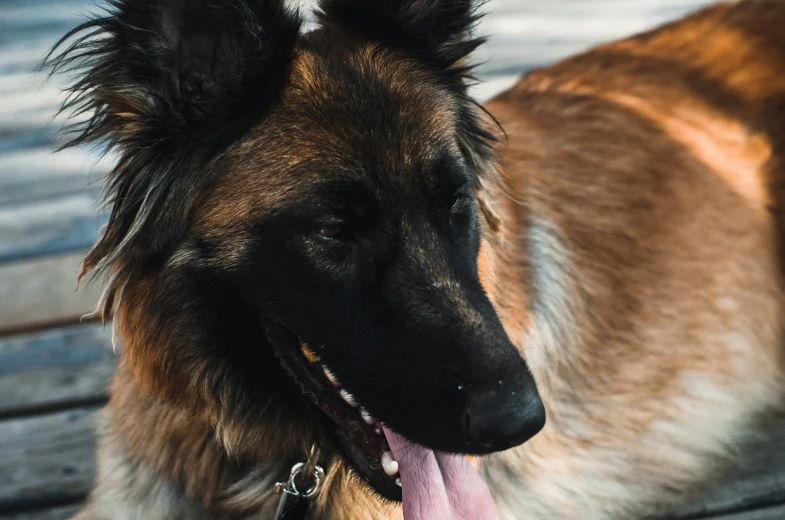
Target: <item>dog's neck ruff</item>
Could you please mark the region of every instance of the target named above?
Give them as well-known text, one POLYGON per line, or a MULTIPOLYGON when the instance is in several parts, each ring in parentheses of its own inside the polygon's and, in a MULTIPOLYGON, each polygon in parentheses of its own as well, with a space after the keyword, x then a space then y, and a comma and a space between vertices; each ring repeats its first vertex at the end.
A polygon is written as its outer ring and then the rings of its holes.
POLYGON ((403 493, 403 508, 405 520, 491 520, 495 518, 495 510, 493 500, 487 484, 471 465, 466 456, 437 452, 410 442, 385 427, 383 432, 398 463, 403 493))

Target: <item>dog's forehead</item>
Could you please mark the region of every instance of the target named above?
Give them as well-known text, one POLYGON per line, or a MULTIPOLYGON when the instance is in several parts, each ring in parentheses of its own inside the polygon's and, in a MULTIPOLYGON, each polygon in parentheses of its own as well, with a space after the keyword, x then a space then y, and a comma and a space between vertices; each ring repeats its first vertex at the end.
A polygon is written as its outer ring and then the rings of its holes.
POLYGON ((414 60, 373 42, 344 42, 331 38, 330 34, 317 31, 300 45, 293 61, 290 81, 285 96, 286 107, 300 139, 314 142, 313 151, 329 162, 336 160, 362 163, 368 167, 403 171, 415 163, 434 161, 447 150, 457 151, 455 102, 447 89, 439 85, 438 79, 414 60))
MULTIPOLYGON (((333 40, 317 31, 316 35, 304 38, 292 60, 290 77, 284 89, 280 105, 254 128, 230 153, 222 181, 218 183, 213 200, 233 199, 231 219, 237 219, 239 214, 265 214, 294 200, 301 201, 316 185, 336 181, 354 181, 366 185, 370 191, 396 197, 430 190, 450 172, 451 157, 458 161, 462 156, 456 133, 456 111, 453 98, 434 75, 407 57, 372 42, 345 42, 333 40)), ((209 212, 225 213, 225 209, 217 208, 209 212)))

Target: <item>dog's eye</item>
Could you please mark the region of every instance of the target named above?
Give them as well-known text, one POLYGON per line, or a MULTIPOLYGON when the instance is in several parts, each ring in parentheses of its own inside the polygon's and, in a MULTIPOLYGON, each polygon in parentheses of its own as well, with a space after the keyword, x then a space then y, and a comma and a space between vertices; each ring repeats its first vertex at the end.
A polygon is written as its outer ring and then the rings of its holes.
POLYGON ((344 225, 335 223, 323 226, 319 231, 319 235, 324 238, 330 239, 331 238, 338 238, 344 234, 346 230, 344 225))

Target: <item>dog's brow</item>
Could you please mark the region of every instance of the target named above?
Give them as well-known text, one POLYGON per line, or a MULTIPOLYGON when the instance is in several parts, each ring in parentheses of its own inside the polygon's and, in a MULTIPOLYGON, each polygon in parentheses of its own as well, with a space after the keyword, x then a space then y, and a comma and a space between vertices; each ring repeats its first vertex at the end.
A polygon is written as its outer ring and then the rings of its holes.
POLYGON ((359 204, 366 203, 371 199, 371 194, 369 188, 362 182, 358 180, 347 179, 319 182, 314 185, 312 191, 313 202, 318 206, 335 209, 348 209, 359 204))

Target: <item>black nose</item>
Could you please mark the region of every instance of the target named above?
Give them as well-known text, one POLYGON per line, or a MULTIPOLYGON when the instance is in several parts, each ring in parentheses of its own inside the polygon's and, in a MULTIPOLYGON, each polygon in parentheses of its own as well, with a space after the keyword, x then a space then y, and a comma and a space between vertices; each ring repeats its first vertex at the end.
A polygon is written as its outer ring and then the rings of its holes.
POLYGON ((464 415, 465 434, 471 451, 475 453, 486 453, 508 449, 521 444, 532 437, 542 429, 545 423, 545 409, 534 384, 516 385, 505 385, 502 380, 491 389, 483 390, 470 397, 464 415))

